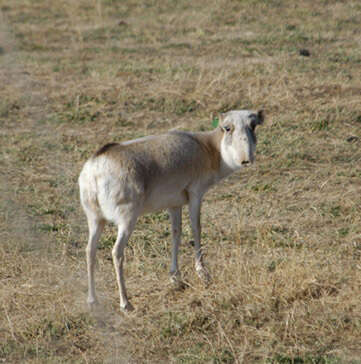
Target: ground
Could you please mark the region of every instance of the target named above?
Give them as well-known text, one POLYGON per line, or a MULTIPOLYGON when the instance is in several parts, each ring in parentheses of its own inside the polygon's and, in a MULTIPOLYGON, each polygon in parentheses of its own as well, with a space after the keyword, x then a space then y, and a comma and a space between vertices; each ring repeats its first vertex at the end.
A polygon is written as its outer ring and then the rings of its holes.
POLYGON ((174 1, 58 0, 0 0, 0 363, 361 363, 361 6, 357 0, 302 0, 297 2, 249 0, 174 1), (186 288, 175 290, 169 282, 170 250, 170 225, 166 212, 142 216, 126 251, 125 275, 135 312, 126 316, 119 311, 119 300, 110 252, 115 239, 115 227, 107 227, 98 248, 96 280, 101 303, 98 309, 90 313, 86 304, 87 287, 85 257, 87 225, 79 203, 77 178, 84 161, 103 144, 162 132, 172 128, 208 131, 215 126, 217 113, 239 108, 265 109, 266 121, 258 130, 257 164, 227 179, 206 196, 202 211, 202 237, 212 282, 207 288, 195 275, 190 231, 185 208, 183 243, 179 257, 186 288))

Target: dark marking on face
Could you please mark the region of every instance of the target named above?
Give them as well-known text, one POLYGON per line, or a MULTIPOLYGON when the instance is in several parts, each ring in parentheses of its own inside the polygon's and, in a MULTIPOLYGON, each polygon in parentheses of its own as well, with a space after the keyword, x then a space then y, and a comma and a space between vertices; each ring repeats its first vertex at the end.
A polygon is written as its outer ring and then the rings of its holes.
POLYGON ((258 143, 257 142, 257 138, 255 133, 255 129, 254 129, 251 127, 247 127, 247 130, 250 136, 253 143, 254 144, 258 143))
POLYGON ((251 114, 249 117, 251 121, 250 123, 250 127, 252 131, 254 131, 258 123, 258 118, 256 114, 251 114))
POLYGON ((255 113, 249 115, 250 122, 250 126, 253 131, 254 131, 257 125, 261 125, 264 121, 264 114, 263 110, 260 110, 257 114, 253 114, 255 113))

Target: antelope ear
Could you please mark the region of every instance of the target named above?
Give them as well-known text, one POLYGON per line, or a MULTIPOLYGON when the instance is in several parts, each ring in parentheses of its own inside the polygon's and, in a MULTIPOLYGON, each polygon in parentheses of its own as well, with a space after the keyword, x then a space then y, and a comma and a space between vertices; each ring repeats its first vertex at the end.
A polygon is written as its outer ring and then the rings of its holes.
POLYGON ((259 125, 263 124, 264 120, 264 114, 263 110, 261 110, 256 113, 258 114, 251 114, 250 117, 251 121, 250 122, 250 126, 252 130, 255 130, 256 126, 259 125))
POLYGON ((257 114, 259 122, 259 124, 263 124, 265 116, 264 117, 264 112, 263 110, 259 110, 257 114))

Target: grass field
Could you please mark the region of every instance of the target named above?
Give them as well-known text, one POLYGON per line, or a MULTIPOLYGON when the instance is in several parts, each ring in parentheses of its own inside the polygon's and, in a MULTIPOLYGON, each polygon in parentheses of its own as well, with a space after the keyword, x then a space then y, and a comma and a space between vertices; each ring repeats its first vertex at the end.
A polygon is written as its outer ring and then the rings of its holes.
POLYGON ((207 363, 328 364, 361 363, 361 3, 357 0, 266 0, 200 0, 196 1, 154 0, 0 0, 0 363, 207 363), (116 229, 108 226, 98 248, 96 280, 101 303, 96 312, 88 312, 85 252, 87 225, 79 204, 77 178, 84 161, 104 143, 160 133, 174 127, 192 130, 210 130, 215 113, 240 108, 265 109, 266 123, 258 129, 257 165, 232 176, 207 194, 202 209, 202 238, 213 283, 206 288, 194 273, 190 228, 185 223, 180 257, 182 273, 188 288, 176 290, 169 283, 170 227, 166 212, 142 216, 126 250, 125 272, 130 298, 137 310, 131 315, 121 314, 111 255, 116 229))

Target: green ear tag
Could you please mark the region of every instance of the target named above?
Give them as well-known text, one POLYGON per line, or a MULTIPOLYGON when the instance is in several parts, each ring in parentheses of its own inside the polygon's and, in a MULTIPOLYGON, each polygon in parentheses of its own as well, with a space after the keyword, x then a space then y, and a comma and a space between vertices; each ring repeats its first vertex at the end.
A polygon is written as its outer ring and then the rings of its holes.
POLYGON ((220 118, 216 117, 212 120, 212 127, 215 128, 219 125, 219 119, 220 118))

